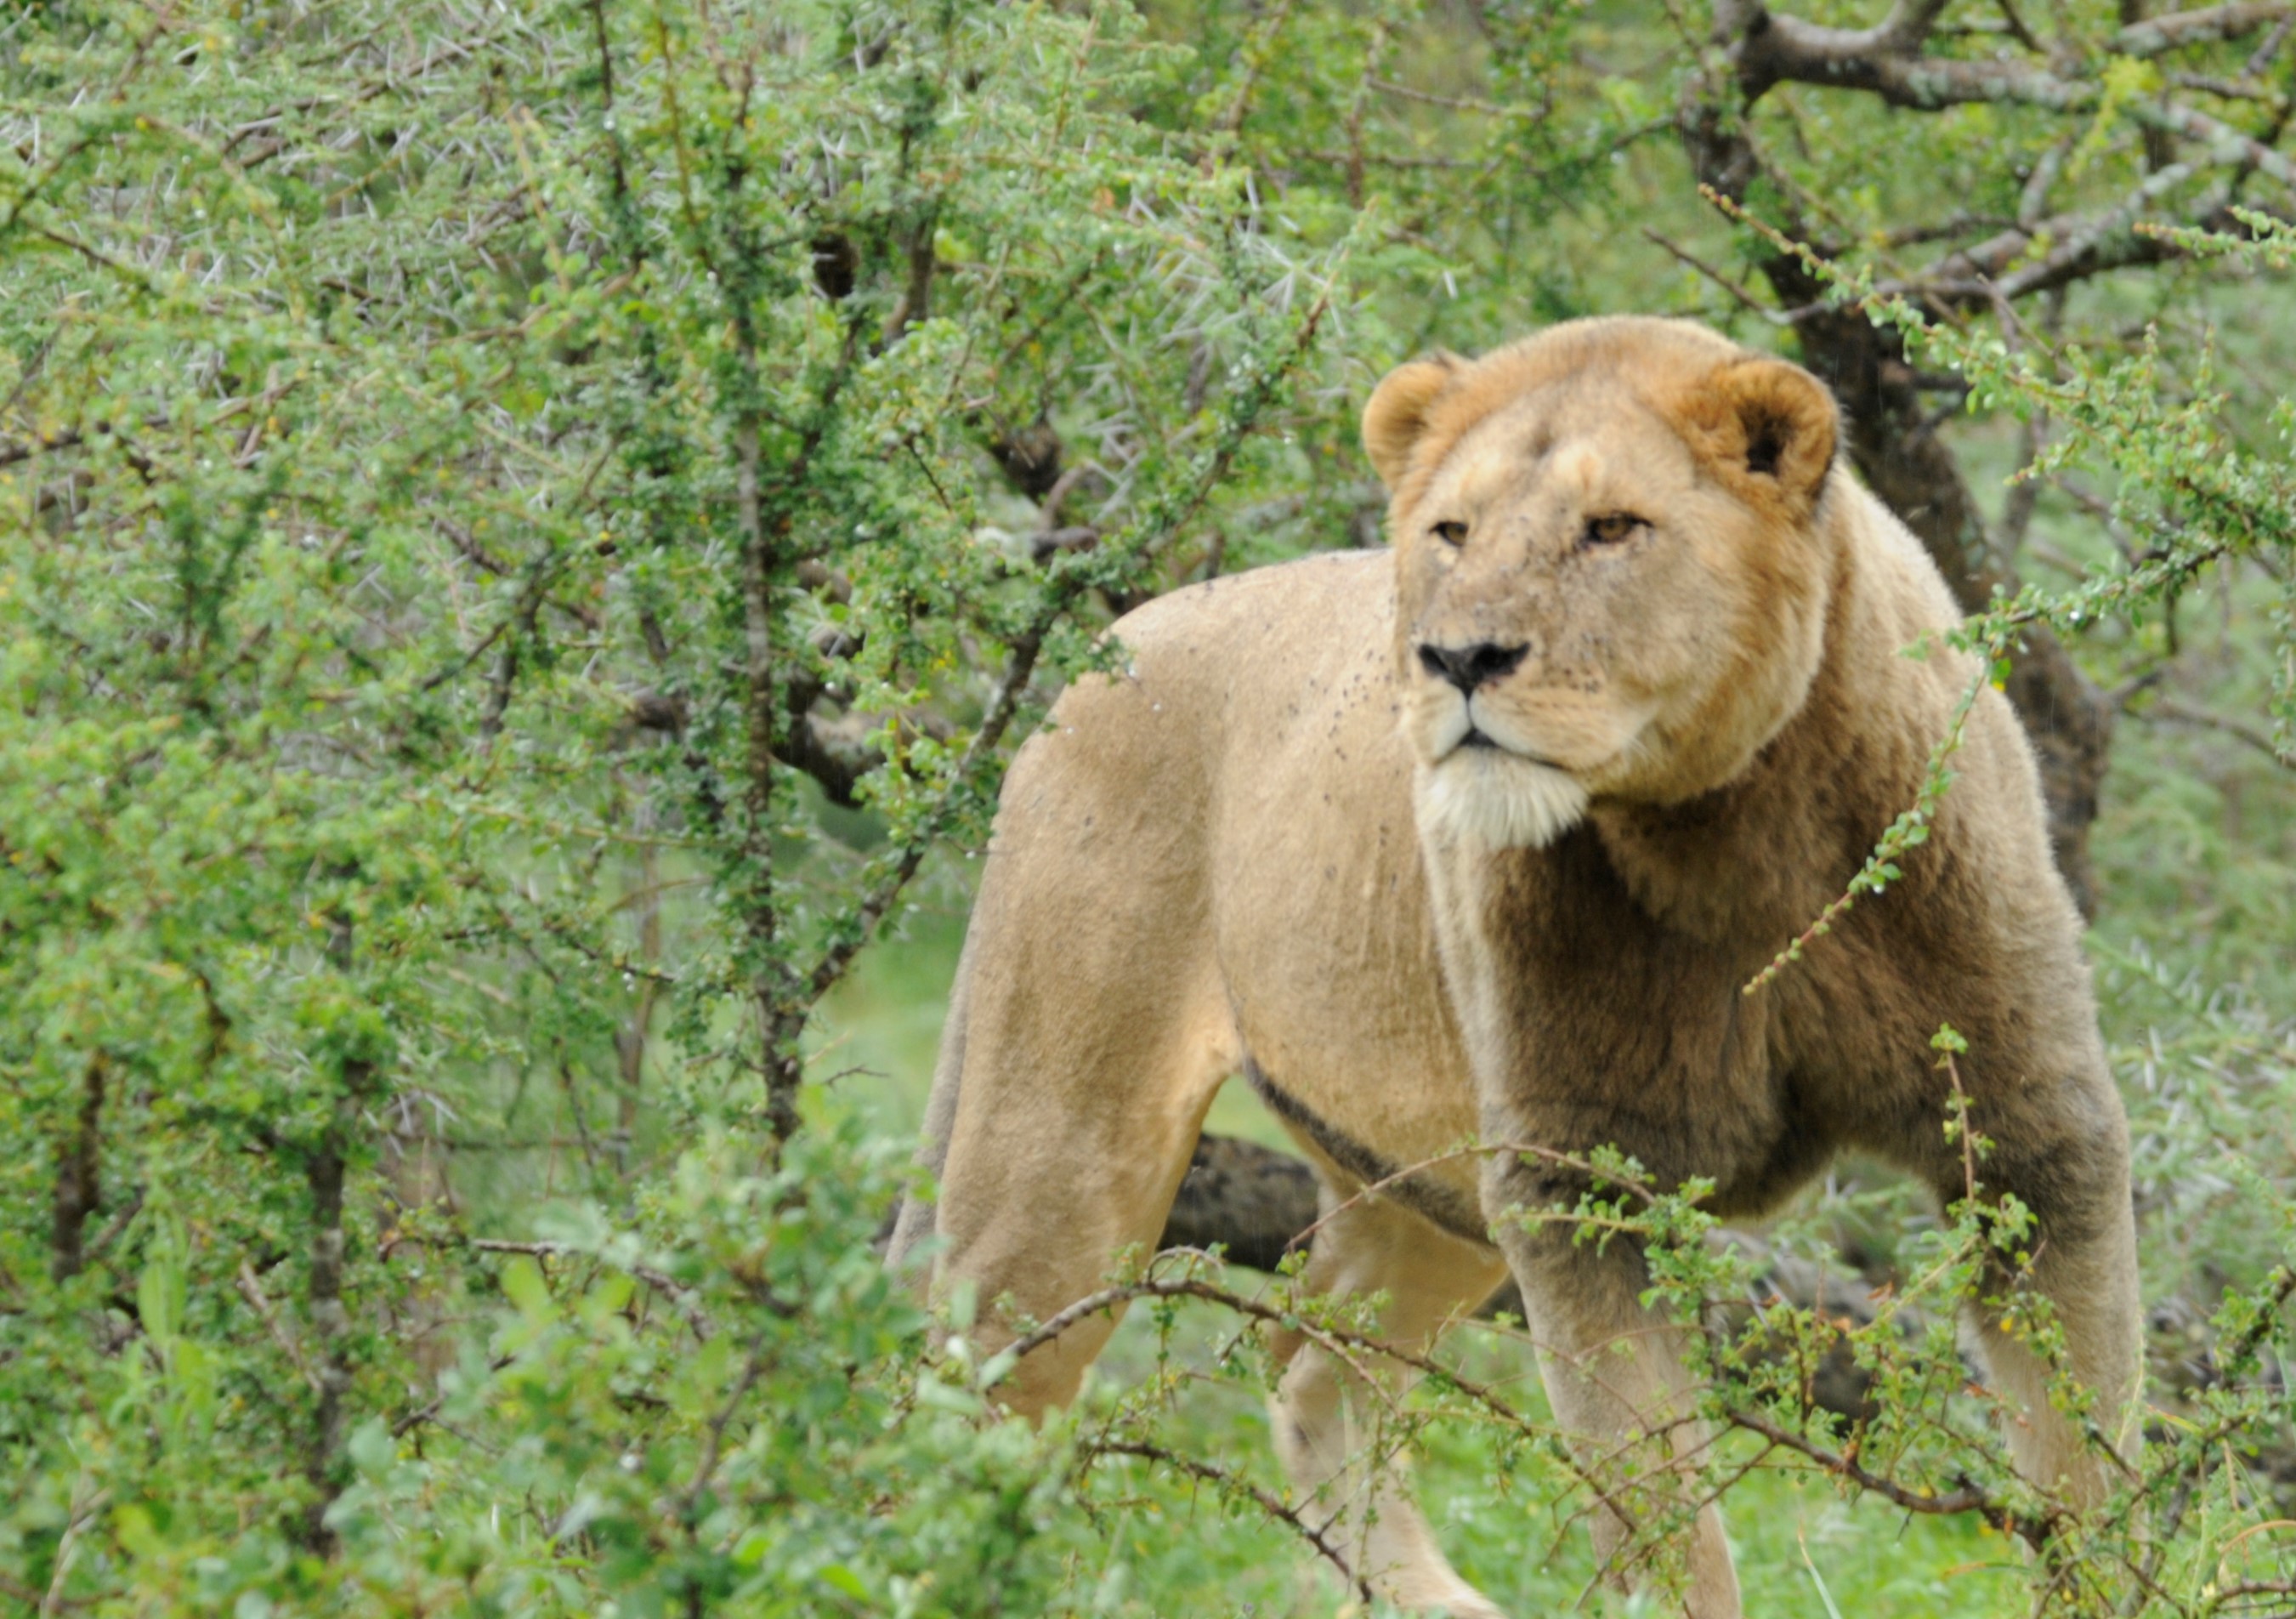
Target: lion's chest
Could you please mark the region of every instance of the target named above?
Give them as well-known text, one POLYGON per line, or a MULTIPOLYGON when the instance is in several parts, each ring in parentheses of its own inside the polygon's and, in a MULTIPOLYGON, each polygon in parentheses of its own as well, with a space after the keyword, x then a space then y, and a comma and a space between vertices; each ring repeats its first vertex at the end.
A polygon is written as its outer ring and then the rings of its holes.
POLYGON ((1775 1006, 1748 999, 1736 957, 1657 944, 1618 928, 1562 949, 1485 951, 1480 965, 1464 950, 1446 967, 1424 882, 1391 866, 1373 870, 1391 885, 1385 906, 1344 890, 1337 873, 1312 873, 1235 917, 1223 933, 1226 979, 1255 1089, 1296 1138, 1354 1180, 1377 1179, 1431 1159, 1442 1161, 1421 1179, 1448 1188, 1430 1218, 1480 1235, 1477 1188, 1488 1147, 1513 1141, 1575 1152, 1615 1146, 1669 1185, 1696 1177, 1715 1182, 1718 1212, 1749 1214, 1771 1206, 1822 1164, 1835 1136, 1780 1039, 1775 1006))
POLYGON ((1766 941, 1734 932, 1692 932, 1653 914, 1638 901, 1591 831, 1578 831, 1542 850, 1437 873, 1454 900, 1441 912, 1448 990, 1457 1007, 1487 1137, 1581 1154, 1605 1146, 1626 1152, 1660 1184, 1708 1179, 1726 1212, 1767 1207, 1822 1163, 1838 1133, 1808 1084, 1781 996, 1746 995, 1745 985, 1768 955, 1766 941))

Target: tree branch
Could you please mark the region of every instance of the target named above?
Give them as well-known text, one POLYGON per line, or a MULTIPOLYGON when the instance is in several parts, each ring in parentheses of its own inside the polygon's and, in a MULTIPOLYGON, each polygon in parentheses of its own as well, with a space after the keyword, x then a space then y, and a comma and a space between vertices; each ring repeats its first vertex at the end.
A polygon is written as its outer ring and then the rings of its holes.
POLYGON ((2215 5, 2137 21, 2121 29, 2112 43, 2112 53, 2120 56, 2150 57, 2188 45, 2221 42, 2243 37, 2262 27, 2296 18, 2296 6, 2273 0, 2269 3, 2248 3, 2215 5))
POLYGON ((1968 102, 2013 102, 2070 111, 2095 103, 2096 86, 2010 61, 1945 59, 1925 56, 1921 49, 1943 6, 1932 0, 1913 4, 1902 0, 1882 24, 1864 30, 1831 28, 1772 12, 1760 4, 1717 6, 1717 24, 1731 51, 1738 83, 1748 104, 1781 82, 1796 82, 1876 94, 1891 105, 1929 111, 1968 102))
POLYGON ((2021 1514, 1974 1485, 1937 1494, 1923 1493, 1866 1468, 1855 1459, 1854 1451, 1829 1450, 1757 1411, 1733 1408, 1724 1410, 1724 1420, 1801 1456, 1859 1489, 1879 1496, 1907 1512, 1936 1516, 1980 1515, 1997 1528, 2015 1533, 2035 1547, 2045 1542, 2056 1518, 2053 1513, 2033 1517, 2021 1514))
POLYGON ((85 1263, 83 1244, 86 1220, 101 1208, 101 1114, 105 1096, 108 1065, 107 1054, 101 1048, 90 1054, 83 1072, 82 1097, 75 1130, 59 1151, 52 1230, 52 1276, 62 1283, 78 1274, 85 1263))
POLYGON ((1086 1444, 1084 1459, 1088 1462, 1103 1456, 1121 1455, 1149 1460, 1210 1484, 1225 1493, 1248 1499, 1266 1515, 1292 1530, 1337 1570, 1366 1605, 1376 1599, 1368 1582, 1350 1569, 1341 1552, 1331 1544, 1324 1533, 1328 1524, 1319 1528, 1269 1492, 1230 1471, 1145 1442, 1098 1438, 1086 1444))
MULTIPOLYGON (((1756 5, 1717 7, 1718 29, 1725 29, 1739 84, 1749 105, 1778 83, 1793 82, 1874 94, 1891 106, 1929 111, 1969 103, 2012 103, 2065 112, 2087 111, 2100 104, 2103 91, 2095 82, 2010 60, 1934 57, 1922 51, 1939 5, 1899 4, 1882 25, 1863 30, 1826 27, 1756 5)), ((2117 56, 2152 56, 2185 45, 2230 39, 2290 17, 2291 5, 2248 4, 2218 6, 2132 23, 2115 37, 2112 49, 2117 56)), ((2121 109, 2141 125, 2170 128, 2216 143, 2237 133, 2200 113, 2138 99, 2121 109)))

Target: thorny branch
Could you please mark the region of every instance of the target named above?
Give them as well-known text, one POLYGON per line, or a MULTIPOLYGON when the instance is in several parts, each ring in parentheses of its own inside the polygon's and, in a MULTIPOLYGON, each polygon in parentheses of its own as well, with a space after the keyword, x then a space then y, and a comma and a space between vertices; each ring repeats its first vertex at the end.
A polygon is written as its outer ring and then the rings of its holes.
MULTIPOLYGON (((1052 1342, 1080 1321, 1141 1299, 1196 1299, 1301 1338, 1345 1360, 1355 1375, 1376 1385, 1356 1357, 1388 1361, 1423 1375, 1439 1388, 1456 1393, 1501 1425, 1548 1448, 1595 1497, 1600 1507, 1620 1514, 1630 1534, 1640 1533, 1634 1514, 1597 1479, 1603 1467, 1635 1444, 1681 1426, 1681 1418, 1659 1431, 1634 1434, 1612 1457, 1577 1458, 1558 1442, 1559 1435, 1529 1421, 1494 1388, 1462 1376, 1454 1367, 1372 1335, 1305 1319, 1298 1309, 1248 1296, 1195 1277, 1144 1278, 1107 1287, 1078 1301, 1013 1339, 1001 1353, 1013 1361, 1052 1342)), ((2020 1508, 2000 1494, 1965 1480, 1955 1489, 1941 1492, 1867 1467, 1859 1459, 1857 1439, 1838 1446, 1824 1442, 1754 1407, 1726 1400, 1712 1409, 1722 1424, 1756 1434, 1772 1447, 1790 1451, 1844 1482, 1910 1513, 1944 1516, 1972 1515, 2038 1547, 2048 1541, 2070 1519, 2068 1508, 2044 1494, 2037 1509, 2020 1508)), ((2296 1276, 2277 1289, 2252 1336, 2259 1343, 2278 1304, 2296 1291, 2296 1276)), ((1104 1442, 1088 1442, 1088 1448, 1105 1448, 1104 1442)))
POLYGON ((1234 1472, 1144 1441, 1102 1438, 1086 1442, 1082 1458, 1087 1463, 1104 1456, 1126 1456, 1148 1460, 1212 1486, 1224 1494, 1247 1499, 1267 1516, 1287 1526, 1335 1568, 1366 1604, 1375 1599, 1368 1581, 1350 1569, 1342 1553, 1331 1543, 1325 1533, 1330 1524, 1318 1526, 1279 1498, 1234 1472))
MULTIPOLYGON (((978 729, 949 776, 949 784, 850 913, 849 923, 801 978, 807 1000, 794 1014, 800 1026, 808 1007, 835 985, 920 869, 933 843, 955 824, 977 790, 977 771, 998 746, 1019 711, 1047 637, 1093 580, 1090 571, 1073 565, 1054 574, 1029 622, 1011 644, 1007 662, 978 729)), ((1259 414, 1275 379, 1270 375, 1235 407, 1231 433, 1201 466, 1170 511, 1158 514, 1152 530, 1136 529, 1095 547, 1104 556, 1138 554, 1186 527, 1231 468, 1245 431, 1259 414)), ((1331 307, 1332 291, 1327 288, 1313 304, 1292 335, 1285 365, 1296 363, 1308 350, 1331 307)), ((1279 376, 1286 366, 1271 367, 1279 376)))

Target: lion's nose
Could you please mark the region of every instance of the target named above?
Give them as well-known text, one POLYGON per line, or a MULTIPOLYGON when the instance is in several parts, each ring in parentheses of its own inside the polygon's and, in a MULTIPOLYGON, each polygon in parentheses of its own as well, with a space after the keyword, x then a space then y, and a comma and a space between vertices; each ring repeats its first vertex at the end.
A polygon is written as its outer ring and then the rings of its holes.
POLYGON ((1482 684, 1505 677, 1520 666, 1528 650, 1527 645, 1504 646, 1486 642, 1464 647, 1445 647, 1422 642, 1417 649, 1422 664, 1431 675, 1447 681, 1470 697, 1482 684))

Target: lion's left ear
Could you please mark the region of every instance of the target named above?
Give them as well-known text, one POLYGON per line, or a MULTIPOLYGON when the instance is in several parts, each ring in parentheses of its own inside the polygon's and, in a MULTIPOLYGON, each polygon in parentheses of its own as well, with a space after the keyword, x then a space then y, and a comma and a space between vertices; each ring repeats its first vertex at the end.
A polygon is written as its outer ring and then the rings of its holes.
POLYGON ((1750 357, 1724 364, 1685 395, 1679 408, 1686 436, 1725 476, 1751 496, 1781 497, 1793 509, 1803 514, 1816 504, 1837 452, 1840 411, 1827 389, 1808 372, 1783 360, 1750 357))
POLYGON ((1439 353, 1428 358, 1408 362, 1388 373, 1368 401, 1362 415, 1361 433, 1365 452, 1383 483, 1392 491, 1408 467, 1412 448, 1424 431, 1430 408, 1459 376, 1460 363, 1450 355, 1439 353))

